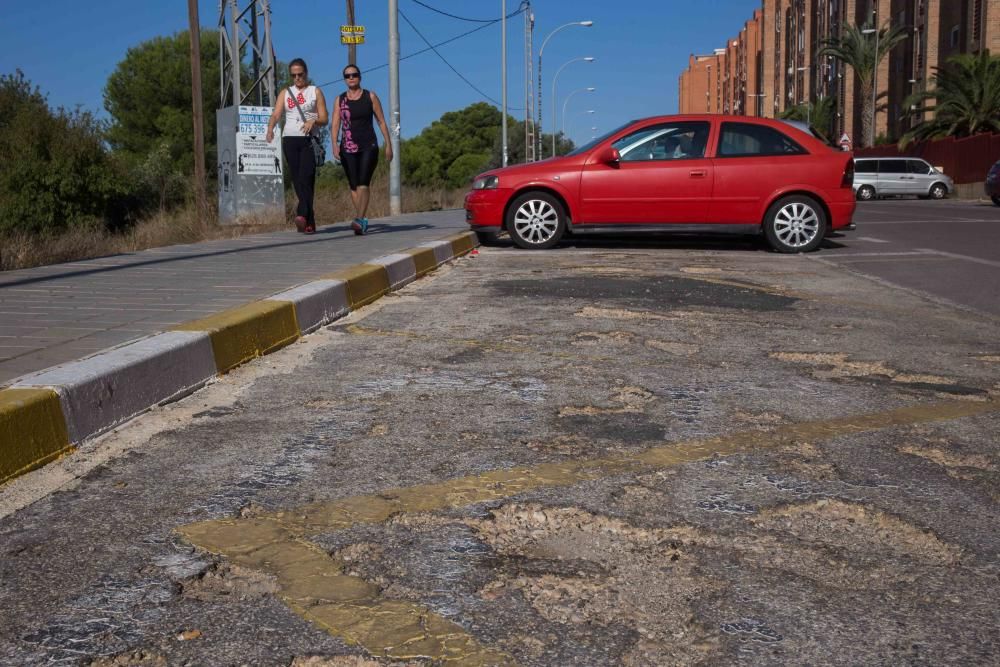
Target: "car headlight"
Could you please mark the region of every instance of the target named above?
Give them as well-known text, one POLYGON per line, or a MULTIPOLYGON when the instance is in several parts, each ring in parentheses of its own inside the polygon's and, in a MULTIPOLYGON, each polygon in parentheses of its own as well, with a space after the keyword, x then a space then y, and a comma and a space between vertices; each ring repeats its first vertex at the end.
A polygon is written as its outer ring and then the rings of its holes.
POLYGON ((498 187, 499 177, 495 175, 490 175, 478 178, 473 182, 472 189, 474 190, 495 189, 498 187))

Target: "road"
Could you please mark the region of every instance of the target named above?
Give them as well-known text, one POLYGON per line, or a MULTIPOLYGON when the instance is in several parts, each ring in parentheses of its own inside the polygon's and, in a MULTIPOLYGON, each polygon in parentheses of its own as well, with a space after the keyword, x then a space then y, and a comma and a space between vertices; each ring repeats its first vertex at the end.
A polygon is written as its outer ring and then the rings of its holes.
MULTIPOLYGON (((993 311, 952 307, 950 291, 926 297, 904 274, 875 274, 864 252, 905 246, 886 235, 902 226, 875 222, 853 233, 889 244, 845 236, 815 255, 777 256, 756 243, 697 239, 663 241, 586 239, 546 253, 487 248, 175 403, 155 410, 72 455, 0 488, 0 664, 369 666, 395 664, 656 665, 678 664, 996 664, 1000 655, 1000 608, 994 602, 1000 551, 1000 339, 993 311)), ((988 250, 956 243, 945 251, 981 259, 988 250)), ((881 213, 899 201, 865 207, 861 220, 881 213)))
POLYGON ((980 311, 1000 316, 1000 208, 986 203, 954 201, 928 201, 901 199, 860 203, 855 218, 859 229, 840 238, 832 239, 817 256, 855 271, 922 292, 980 311))

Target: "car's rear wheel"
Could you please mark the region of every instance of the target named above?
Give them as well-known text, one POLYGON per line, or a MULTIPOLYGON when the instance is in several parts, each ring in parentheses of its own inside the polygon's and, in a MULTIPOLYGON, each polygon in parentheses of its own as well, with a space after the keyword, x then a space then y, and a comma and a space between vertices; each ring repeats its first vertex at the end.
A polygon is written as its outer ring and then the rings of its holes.
POLYGON ((556 197, 544 192, 528 192, 516 198, 507 211, 506 228, 515 244, 523 249, 547 249, 556 245, 565 233, 566 225, 566 215, 562 204, 556 197))
POLYGON ((991 199, 994 205, 999 206, 1000 206, 1000 196, 992 196, 991 199))
POLYGON ((876 192, 873 186, 868 185, 859 187, 857 191, 856 198, 861 201, 869 201, 874 199, 876 195, 876 192))
POLYGON ((777 200, 768 210, 764 222, 764 232, 769 245, 778 252, 787 253, 809 252, 816 249, 821 243, 825 235, 827 223, 825 211, 814 199, 804 196, 794 195, 777 200))
POLYGON ((940 183, 935 183, 930 189, 928 194, 931 199, 939 200, 943 199, 947 196, 948 192, 947 188, 944 184, 940 183))

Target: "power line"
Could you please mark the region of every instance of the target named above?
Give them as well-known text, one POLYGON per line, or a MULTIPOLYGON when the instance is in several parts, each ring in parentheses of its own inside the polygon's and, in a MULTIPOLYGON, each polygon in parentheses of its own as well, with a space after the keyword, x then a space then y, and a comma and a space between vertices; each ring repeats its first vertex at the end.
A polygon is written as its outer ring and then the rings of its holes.
MULTIPOLYGON (((445 45, 489 27, 499 22, 499 18, 489 23, 477 27, 445 40, 417 51, 401 57, 400 60, 406 60, 430 51, 437 47, 445 45)), ((377 66, 365 69, 366 73, 379 70, 388 67, 388 63, 384 63, 377 66)), ((339 82, 339 79, 322 84, 318 84, 320 88, 339 82)), ((512 15, 516 15, 524 11, 520 9, 512 15)))
MULTIPOLYGON (((496 106, 502 106, 499 102, 484 92, 463 75, 453 66, 444 57, 416 27, 405 14, 402 10, 399 10, 399 14, 410 27, 428 46, 454 73, 481 96, 496 106)), ((515 108, 509 108, 509 110, 520 110, 515 108)))
MULTIPOLYGON (((412 0, 414 3, 431 11, 454 19, 469 22, 491 24, 499 21, 502 19, 477 19, 464 17, 449 13, 431 6, 420 0, 412 0)), ((524 2, 522 2, 518 9, 505 17, 511 18, 524 11, 524 2)))

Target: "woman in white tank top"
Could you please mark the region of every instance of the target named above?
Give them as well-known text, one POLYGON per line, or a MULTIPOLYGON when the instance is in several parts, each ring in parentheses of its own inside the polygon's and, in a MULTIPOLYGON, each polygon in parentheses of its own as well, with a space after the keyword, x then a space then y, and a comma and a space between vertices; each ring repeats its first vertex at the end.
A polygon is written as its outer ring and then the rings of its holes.
POLYGON ((327 125, 328 117, 325 99, 321 90, 308 82, 308 71, 305 61, 297 57, 289 63, 289 71, 294 84, 278 94, 275 106, 270 118, 266 137, 268 142, 273 140, 275 126, 283 119, 283 130, 282 147, 298 200, 295 221, 298 232, 314 234, 316 226, 313 206, 316 170, 316 165, 309 135, 316 133, 319 126, 327 125), (302 110, 301 116, 295 102, 302 110))

